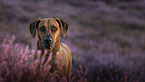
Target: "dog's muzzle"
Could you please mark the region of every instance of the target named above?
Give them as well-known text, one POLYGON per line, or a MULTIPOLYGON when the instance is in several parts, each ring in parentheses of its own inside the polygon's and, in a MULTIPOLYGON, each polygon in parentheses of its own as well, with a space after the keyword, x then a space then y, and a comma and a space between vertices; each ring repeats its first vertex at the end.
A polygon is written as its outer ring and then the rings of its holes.
POLYGON ((51 49, 53 47, 52 44, 52 38, 50 37, 45 37, 43 41, 42 46, 47 49, 51 49))

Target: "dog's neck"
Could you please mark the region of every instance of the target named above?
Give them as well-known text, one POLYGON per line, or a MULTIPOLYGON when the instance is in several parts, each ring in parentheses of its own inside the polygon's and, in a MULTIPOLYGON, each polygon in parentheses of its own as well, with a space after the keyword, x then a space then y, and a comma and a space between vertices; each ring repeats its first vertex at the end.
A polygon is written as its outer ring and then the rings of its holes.
MULTIPOLYGON (((52 55, 54 55, 59 51, 60 45, 60 37, 56 42, 56 43, 52 51, 52 55)), ((42 50, 42 55, 45 49, 43 48, 42 48, 40 40, 38 40, 37 43, 37 48, 38 50, 42 50)), ((50 51, 49 50, 47 54, 49 55, 50 51)))

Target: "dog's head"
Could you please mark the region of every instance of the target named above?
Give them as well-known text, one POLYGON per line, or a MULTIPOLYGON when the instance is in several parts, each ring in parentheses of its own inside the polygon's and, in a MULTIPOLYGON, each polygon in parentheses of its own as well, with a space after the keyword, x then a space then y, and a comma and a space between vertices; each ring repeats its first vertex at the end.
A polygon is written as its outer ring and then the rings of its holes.
POLYGON ((55 47, 56 43, 60 38, 60 34, 61 34, 63 38, 66 34, 68 29, 68 23, 67 23, 62 20, 58 18, 46 18, 44 19, 38 19, 38 20, 31 23, 29 27, 30 31, 30 32, 33 37, 34 38, 36 34, 36 30, 37 30, 38 36, 39 41, 41 42, 41 46, 43 49, 47 49, 51 50, 55 47))

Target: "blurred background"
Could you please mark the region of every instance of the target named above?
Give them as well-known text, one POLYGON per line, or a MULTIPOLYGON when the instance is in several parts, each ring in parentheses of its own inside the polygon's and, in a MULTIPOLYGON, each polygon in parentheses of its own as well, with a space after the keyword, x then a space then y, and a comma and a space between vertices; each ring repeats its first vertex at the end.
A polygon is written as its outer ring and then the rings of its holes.
POLYGON ((88 69, 87 78, 92 81, 96 81, 98 77, 101 81, 111 81, 118 80, 122 78, 126 75, 130 79, 137 80, 140 82, 145 81, 145 35, 145 0, 0 0, 0 42, 2 42, 4 38, 11 38, 15 34, 15 43, 18 43, 23 46, 29 45, 31 49, 36 49, 36 44, 37 38, 32 38, 29 31, 29 24, 39 18, 43 18, 58 17, 69 23, 69 30, 65 38, 61 38, 61 41, 67 44, 72 51, 73 59, 73 68, 72 70, 75 75, 81 64, 84 69, 88 69))

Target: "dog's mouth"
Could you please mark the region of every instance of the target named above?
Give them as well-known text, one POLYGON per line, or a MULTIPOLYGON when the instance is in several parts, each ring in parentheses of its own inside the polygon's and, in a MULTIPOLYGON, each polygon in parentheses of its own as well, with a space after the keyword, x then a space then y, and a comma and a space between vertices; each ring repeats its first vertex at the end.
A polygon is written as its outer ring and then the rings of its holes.
POLYGON ((51 46, 46 46, 43 48, 47 49, 51 49, 53 47, 51 46))
POLYGON ((47 43, 44 43, 43 46, 45 49, 52 49, 52 45, 47 43))

